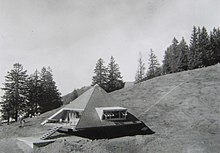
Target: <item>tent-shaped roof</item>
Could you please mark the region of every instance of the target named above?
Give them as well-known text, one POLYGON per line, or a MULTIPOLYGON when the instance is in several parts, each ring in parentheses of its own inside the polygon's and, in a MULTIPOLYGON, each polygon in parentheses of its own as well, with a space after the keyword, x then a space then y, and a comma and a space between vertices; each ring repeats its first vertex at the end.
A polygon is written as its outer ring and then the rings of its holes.
MULTIPOLYGON (((49 118, 50 119, 51 119, 55 116, 59 116, 63 110, 68 110, 82 111, 81 117, 75 127, 76 130, 99 127, 112 126, 118 125, 118 123, 113 121, 103 120, 100 117, 97 111, 101 109, 106 110, 113 110, 117 111, 122 109, 122 107, 114 106, 113 104, 115 100, 105 91, 100 86, 96 85, 95 86, 88 90, 86 92, 76 99, 69 104, 65 106, 59 111, 49 118)), ((132 123, 130 122, 134 123, 139 120, 131 115, 128 115, 126 119, 127 120, 121 121, 123 122, 132 123)), ((48 121, 43 121, 42 125, 46 123, 48 121)), ((124 108, 123 108, 123 110, 128 110, 124 108)))
POLYGON ((64 108, 79 109, 85 109, 86 106, 90 98, 94 91, 94 89, 97 87, 92 87, 94 88, 91 88, 84 93, 76 99, 71 102, 65 106, 64 107, 64 108))
POLYGON ((95 127, 105 126, 109 126, 113 125, 113 123, 101 120, 100 119, 96 111, 96 108, 101 107, 112 107, 112 104, 114 100, 109 94, 100 87, 97 85, 96 85, 91 89, 92 91, 92 93, 91 93, 86 106, 78 123, 76 127, 76 129, 86 128, 95 127))
POLYGON ((116 124, 113 122, 106 121, 104 120, 100 120, 100 118, 96 110, 96 108, 105 108, 110 107, 114 109, 115 108, 117 109, 118 107, 117 106, 115 107, 112 105, 115 100, 103 89, 98 85, 96 85, 90 89, 83 94, 75 100, 73 101, 69 104, 64 107, 64 108, 79 109, 84 109, 84 110, 77 125, 76 125, 75 129, 82 129, 96 127, 109 126, 113 126, 116 124))

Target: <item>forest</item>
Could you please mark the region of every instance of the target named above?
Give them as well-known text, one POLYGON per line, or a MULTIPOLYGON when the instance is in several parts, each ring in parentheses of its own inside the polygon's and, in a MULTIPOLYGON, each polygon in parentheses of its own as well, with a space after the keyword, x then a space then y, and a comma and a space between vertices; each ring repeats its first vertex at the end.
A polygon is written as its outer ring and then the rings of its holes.
POLYGON ((5 77, 5 83, 3 83, 4 87, 1 89, 5 92, 1 100, 1 111, 3 119, 7 120, 8 125, 10 121, 18 121, 18 119, 24 118, 30 116, 35 116, 48 111, 62 106, 61 95, 58 90, 55 82, 53 79, 52 71, 50 67, 47 68, 43 67, 40 73, 37 69, 33 74, 28 75, 27 72, 20 63, 15 63, 10 71, 8 71, 5 77))
MULTIPOLYGON (((27 72, 20 63, 15 63, 10 71, 8 71, 5 77, 5 83, 3 83, 4 87, 2 89, 4 92, 0 103, 1 107, 2 118, 8 121, 12 120, 17 121, 20 115, 21 116, 25 117, 43 113, 61 106, 67 103, 62 101, 65 100, 69 102, 75 99, 79 96, 78 90, 76 89, 71 93, 67 95, 62 99, 61 94, 59 91, 53 78, 52 69, 43 67, 40 72, 37 70, 32 74, 28 75, 27 72)), ((174 37, 170 46, 166 49, 162 65, 158 62, 157 57, 151 48, 148 61, 148 68, 146 72, 145 64, 141 53, 139 54, 137 71, 135 77, 135 84, 158 76, 189 70, 191 70, 203 67, 214 65, 220 62, 220 28, 214 28, 209 34, 204 26, 202 28, 194 26, 192 32, 189 43, 188 45, 183 36, 180 42, 174 37)), ((94 76, 92 76, 92 81, 91 86, 97 84, 103 88, 107 92, 111 92, 123 88, 125 83, 121 74, 119 65, 115 61, 114 57, 110 56, 110 61, 106 66, 103 59, 99 58, 94 69, 94 76)), ((81 90, 85 92, 87 88, 81 90)))
POLYGON ((171 44, 165 51, 164 58, 162 62, 162 67, 158 62, 157 58, 152 49, 151 49, 149 57, 149 65, 148 70, 145 74, 145 65, 141 54, 138 60, 138 67, 135 78, 136 83, 140 82, 162 75, 173 73, 205 67, 209 66, 214 65, 220 62, 220 28, 214 28, 209 34, 204 26, 202 28, 194 26, 192 32, 189 42, 189 44, 187 44, 183 36, 180 42, 174 37, 171 44))

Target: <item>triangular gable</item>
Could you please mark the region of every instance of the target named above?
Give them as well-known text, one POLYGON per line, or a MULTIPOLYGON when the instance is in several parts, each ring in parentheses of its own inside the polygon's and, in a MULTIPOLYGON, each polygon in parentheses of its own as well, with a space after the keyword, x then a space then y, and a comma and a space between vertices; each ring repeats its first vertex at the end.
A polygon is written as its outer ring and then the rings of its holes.
POLYGON ((79 129, 88 128, 94 127, 109 126, 114 124, 111 122, 105 121, 101 121, 96 111, 96 108, 99 107, 111 107, 113 102, 114 102, 114 99, 100 87, 97 85, 93 87, 93 93, 92 93, 90 98, 86 106, 78 123, 76 127, 76 129, 79 129))
POLYGON ((94 90, 94 88, 91 88, 88 90, 76 99, 71 102, 65 106, 63 107, 66 108, 70 108, 81 109, 85 109, 86 106, 94 90))

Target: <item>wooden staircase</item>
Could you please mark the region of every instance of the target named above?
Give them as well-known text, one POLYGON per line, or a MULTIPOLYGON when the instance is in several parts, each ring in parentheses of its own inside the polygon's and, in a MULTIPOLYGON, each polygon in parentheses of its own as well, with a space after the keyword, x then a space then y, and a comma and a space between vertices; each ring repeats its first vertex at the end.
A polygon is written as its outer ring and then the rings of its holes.
POLYGON ((45 140, 46 139, 56 132, 62 127, 59 126, 57 126, 49 130, 41 137, 40 138, 41 140, 45 140))

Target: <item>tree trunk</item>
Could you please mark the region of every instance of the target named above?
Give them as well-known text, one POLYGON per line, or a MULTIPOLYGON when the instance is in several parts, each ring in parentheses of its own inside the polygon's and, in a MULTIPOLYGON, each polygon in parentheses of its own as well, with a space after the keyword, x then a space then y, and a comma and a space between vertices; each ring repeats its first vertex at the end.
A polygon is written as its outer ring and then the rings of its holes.
POLYGON ((7 109, 7 125, 9 125, 10 121, 10 113, 7 109))
POLYGON ((17 122, 18 118, 18 110, 16 108, 15 115, 15 122, 17 122))

